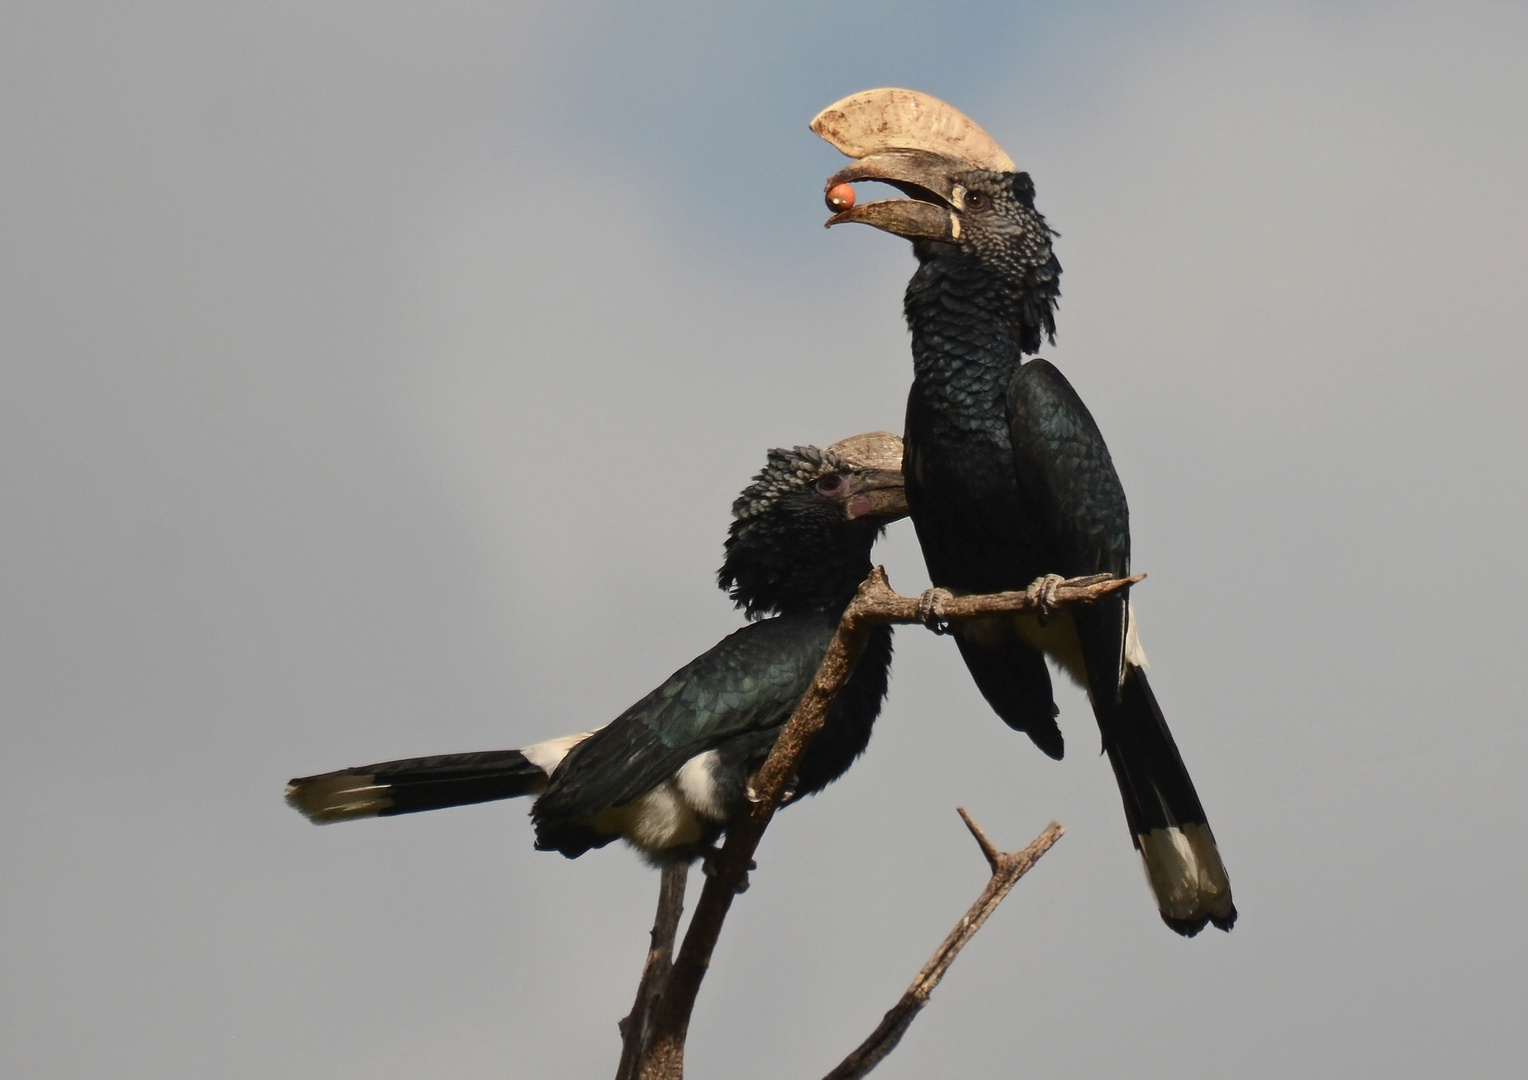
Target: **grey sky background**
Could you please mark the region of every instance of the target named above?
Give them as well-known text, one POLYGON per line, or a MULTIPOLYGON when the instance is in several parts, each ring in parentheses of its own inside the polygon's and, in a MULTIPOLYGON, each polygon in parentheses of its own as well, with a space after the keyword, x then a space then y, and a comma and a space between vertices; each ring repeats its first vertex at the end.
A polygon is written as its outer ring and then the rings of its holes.
MULTIPOLYGON (((604 722, 739 622, 712 582, 731 501, 771 447, 899 426, 910 366, 899 297, 914 264, 905 243, 867 229, 822 231, 821 181, 843 160, 804 127, 822 105, 869 85, 913 85, 969 111, 1033 174, 1065 268, 1057 361, 1100 420, 1131 498, 1143 633, 1157 688, 1220 837, 1243 916, 1235 933, 1181 941, 1157 922, 1082 695, 1061 691, 1068 759, 1051 763, 985 709, 946 640, 901 631, 891 697, 868 754, 842 782, 778 820, 721 945, 690 1039, 694 1077, 818 1076, 866 1033, 980 888, 985 868, 953 811, 964 804, 1009 848, 1057 817, 1069 833, 984 929, 880 1076, 1518 1076, 1528 1049, 1523 668, 1528 451, 1528 12, 1519 5, 780 4, 757 13, 703 6, 310 3, 3 6, 0 32, 0 1074, 19 1079, 608 1076, 646 940, 657 875, 615 847, 574 862, 534 852, 522 804, 313 829, 280 802, 287 777, 397 756, 517 745, 604 722)), ((880 551, 902 592, 926 585, 911 529, 896 528, 880 551)))

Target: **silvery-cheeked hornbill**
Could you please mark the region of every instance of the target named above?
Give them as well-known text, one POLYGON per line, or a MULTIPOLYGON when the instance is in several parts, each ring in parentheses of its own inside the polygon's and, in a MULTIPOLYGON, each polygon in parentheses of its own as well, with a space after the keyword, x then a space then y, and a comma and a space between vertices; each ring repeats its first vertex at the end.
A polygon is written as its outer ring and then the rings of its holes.
MULTIPOLYGON (((1045 575, 1129 574, 1130 538, 1126 498, 1100 431, 1078 395, 1058 370, 1043 359, 1026 360, 1053 331, 1061 268, 1051 248, 1054 234, 1035 207, 1033 182, 983 130, 948 104, 909 90, 881 89, 852 95, 823 111, 810 126, 856 162, 827 180, 830 225, 859 221, 910 240, 919 265, 907 288, 904 307, 912 338, 914 377, 906 415, 904 469, 910 510, 933 585, 959 594, 1021 589, 1045 575), (855 205, 852 183, 879 180, 908 197, 855 205)), ((1229 881, 1201 804, 1147 679, 1129 602, 1118 594, 1091 607, 1062 609, 1047 617, 998 618, 953 627, 962 656, 980 690, 999 716, 1055 759, 1064 752, 1045 655, 1087 690, 1121 791, 1128 824, 1165 923, 1189 936, 1210 923, 1229 930, 1236 919, 1229 881)))
MULTIPOLYGON (((538 795, 532 809, 537 848, 573 857, 622 837, 655 861, 695 858, 706 853, 745 803, 746 784, 767 755, 799 699, 809 686, 848 602, 869 572, 871 548, 887 523, 906 514, 900 440, 880 431, 831 445, 770 451, 767 465, 736 500, 718 583, 753 620, 678 671, 603 728, 513 750, 445 755, 380 763, 291 781, 286 800, 315 823, 404 814, 526 795, 538 795)), ((865 748, 887 688, 891 655, 891 627, 879 627, 798 768, 789 799, 814 793, 842 775, 865 748)))

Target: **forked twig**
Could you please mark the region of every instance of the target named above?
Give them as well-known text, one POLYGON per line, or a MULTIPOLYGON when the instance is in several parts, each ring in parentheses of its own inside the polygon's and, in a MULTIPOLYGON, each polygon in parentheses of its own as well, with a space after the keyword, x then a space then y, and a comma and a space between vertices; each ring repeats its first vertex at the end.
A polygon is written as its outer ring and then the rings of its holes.
POLYGON ((860 1045, 826 1076, 823 1080, 858 1080, 866 1075, 895 1048, 918 1013, 924 1006, 955 958, 1017 882, 1060 837, 1065 830, 1054 820, 1025 848, 1018 852, 1006 853, 998 851, 963 807, 959 813, 979 845, 991 868, 991 878, 981 894, 933 954, 895 1005, 887 1012, 878 1026, 860 1045))

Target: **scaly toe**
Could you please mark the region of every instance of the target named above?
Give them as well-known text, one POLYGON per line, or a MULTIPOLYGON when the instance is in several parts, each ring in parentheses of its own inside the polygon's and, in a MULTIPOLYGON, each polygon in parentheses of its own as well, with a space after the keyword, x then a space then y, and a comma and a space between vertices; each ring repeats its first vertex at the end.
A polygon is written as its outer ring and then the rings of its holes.
POLYGON ((1060 575, 1052 573, 1037 579, 1030 584, 1026 590, 1026 595, 1030 602, 1037 606, 1042 624, 1046 623, 1055 612, 1057 607, 1057 595, 1058 587, 1067 580, 1060 575))
POLYGON ((946 589, 935 587, 924 591, 919 598, 917 613, 919 619, 928 629, 937 634, 946 634, 950 628, 948 621, 944 618, 943 605, 945 601, 954 599, 953 594, 946 589))

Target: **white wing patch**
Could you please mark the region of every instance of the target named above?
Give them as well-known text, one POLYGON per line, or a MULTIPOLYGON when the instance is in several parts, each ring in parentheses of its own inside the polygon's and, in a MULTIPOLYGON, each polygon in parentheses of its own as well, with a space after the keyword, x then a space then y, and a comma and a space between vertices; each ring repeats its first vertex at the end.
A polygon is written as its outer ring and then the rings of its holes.
POLYGON ((574 746, 588 738, 594 732, 583 732, 552 739, 523 748, 519 751, 530 763, 540 769, 549 777, 574 746))
POLYGON ((680 792, 693 811, 713 822, 725 821, 725 809, 721 801, 721 793, 714 774, 721 757, 717 751, 712 750, 689 759, 678 771, 675 778, 680 792))
POLYGON ((630 803, 604 811, 592 823, 598 831, 621 836, 634 846, 653 857, 674 848, 698 843, 705 833, 707 822, 722 822, 725 816, 720 789, 715 780, 714 771, 719 761, 719 753, 710 750, 690 759, 671 777, 630 803))

